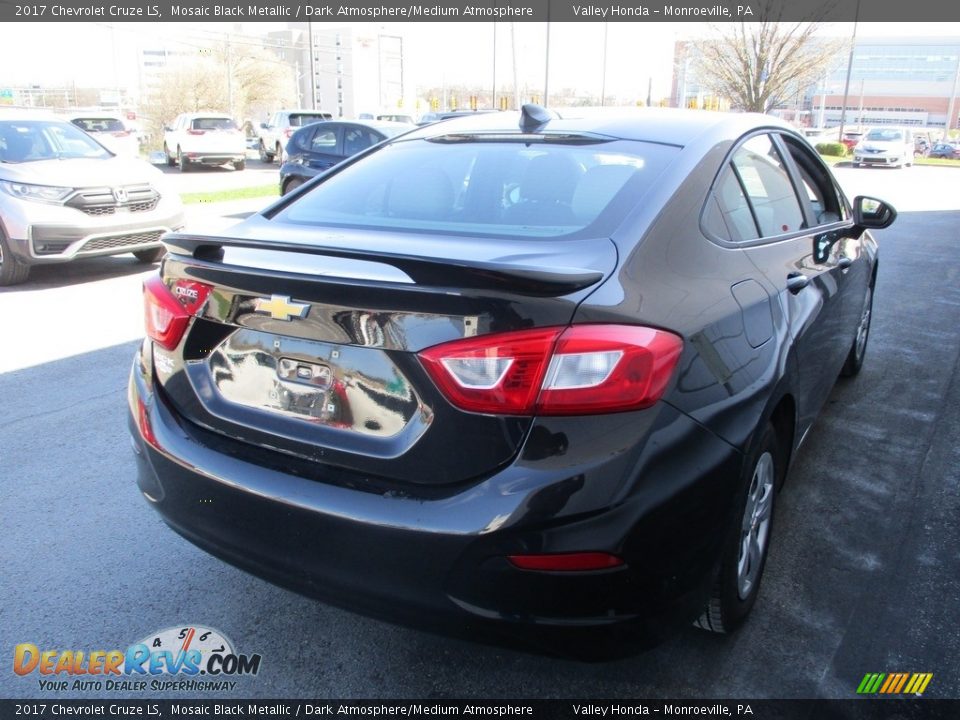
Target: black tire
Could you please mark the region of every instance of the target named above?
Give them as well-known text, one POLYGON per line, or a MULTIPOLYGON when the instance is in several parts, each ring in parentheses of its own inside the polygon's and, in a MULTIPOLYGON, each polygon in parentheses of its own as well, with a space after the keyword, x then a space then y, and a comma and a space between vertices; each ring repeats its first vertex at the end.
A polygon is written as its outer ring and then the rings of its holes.
POLYGON ((0 232, 0 286, 9 286, 19 284, 24 282, 28 279, 30 271, 30 266, 20 260, 10 251, 7 241, 4 235, 0 232))
POLYGON ((177 162, 179 166, 179 169, 181 173, 188 172, 191 168, 191 164, 187 157, 182 153, 180 148, 178 146, 177 153, 177 162))
POLYGON ((274 159, 274 154, 268 153, 261 139, 259 146, 259 158, 261 162, 266 163, 273 163, 274 159))
POLYGON ((768 424, 745 466, 745 475, 738 505, 738 522, 726 542, 719 570, 708 602, 702 614, 695 624, 703 630, 724 634, 732 632, 745 621, 757 598, 772 534, 776 493, 782 483, 786 465, 774 428, 768 424))
POLYGON ((245 158, 234 162, 233 164, 235 171, 244 171, 246 164, 245 158))
POLYGON ((177 162, 176 158, 172 157, 170 154, 168 146, 164 142, 163 150, 166 158, 166 162, 167 166, 172 167, 176 166, 177 162))
POLYGON ((283 162, 283 149, 280 143, 277 143, 275 147, 274 159, 277 163, 282 164, 283 162))
POLYGON ((150 264, 159 262, 166 255, 166 248, 162 246, 161 247, 141 250, 133 251, 133 255, 142 263, 150 263, 150 264))
POLYGON ((291 192, 304 184, 304 180, 296 177, 293 177, 284 182, 282 194, 285 195, 291 192))
POLYGON ((841 371, 841 377, 855 377, 860 371, 864 361, 869 335, 872 318, 873 283, 868 288, 855 338, 841 371))

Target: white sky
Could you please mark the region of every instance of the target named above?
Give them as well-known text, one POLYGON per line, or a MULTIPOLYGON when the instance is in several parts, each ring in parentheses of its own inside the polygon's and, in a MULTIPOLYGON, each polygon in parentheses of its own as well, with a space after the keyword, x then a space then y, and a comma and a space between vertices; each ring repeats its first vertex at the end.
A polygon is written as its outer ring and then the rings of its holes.
MULTIPOLYGON (((137 47, 157 47, 174 40, 192 43, 227 32, 233 25, 226 23, 121 23, 115 24, 83 23, 6 23, 0 26, 0 87, 30 84, 76 83, 80 86, 136 85, 137 47)), ((608 30, 606 93, 635 98, 646 97, 648 79, 652 79, 654 100, 669 94, 674 40, 704 35, 708 26, 698 23, 551 23, 550 92, 569 87, 599 95, 602 81, 604 29, 608 30)), ((404 35, 407 81, 417 87, 472 83, 488 87, 493 83, 493 24, 476 22, 449 23, 355 24, 366 28, 381 27, 386 33, 404 35)), ((519 85, 541 90, 544 82, 546 27, 545 23, 515 23, 519 85)), ((960 23, 859 23, 859 36, 960 36, 960 23)), ((503 89, 512 87, 510 22, 497 25, 497 85, 503 89)), ((824 34, 850 36, 852 23, 828 25, 824 34)), ((244 32, 284 27, 282 23, 245 24, 244 32)))

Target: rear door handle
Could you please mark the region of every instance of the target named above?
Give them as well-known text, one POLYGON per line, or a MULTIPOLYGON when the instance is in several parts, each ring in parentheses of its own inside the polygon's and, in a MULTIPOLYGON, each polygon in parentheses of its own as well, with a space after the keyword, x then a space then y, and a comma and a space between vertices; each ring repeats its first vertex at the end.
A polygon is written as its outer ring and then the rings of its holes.
POLYGON ((794 294, 795 294, 809 285, 810 280, 807 276, 799 273, 792 273, 788 275, 786 284, 787 290, 794 294))

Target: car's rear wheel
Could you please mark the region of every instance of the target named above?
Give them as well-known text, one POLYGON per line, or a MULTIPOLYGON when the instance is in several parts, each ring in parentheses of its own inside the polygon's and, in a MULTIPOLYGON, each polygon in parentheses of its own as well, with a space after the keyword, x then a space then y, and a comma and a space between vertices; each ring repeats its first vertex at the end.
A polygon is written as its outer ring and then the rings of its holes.
POLYGON ((708 604, 696 624, 699 628, 718 633, 730 633, 742 624, 756 601, 765 564, 773 525, 774 499, 785 469, 785 465, 773 426, 767 425, 759 443, 746 467, 748 475, 739 503, 739 520, 735 531, 728 539, 708 604))
POLYGON ((134 251, 133 254, 137 259, 139 261, 145 263, 155 263, 160 261, 166 253, 166 248, 161 246, 162 247, 134 251))
POLYGON ((293 177, 286 181, 283 186, 283 193, 284 195, 290 192, 304 184, 304 181, 301 179, 293 177))
POLYGON ((859 373, 863 365, 870 329, 872 318, 873 289, 872 284, 867 290, 863 308, 854 340, 840 374, 845 377, 853 377, 859 373))
POLYGON ((280 143, 276 143, 274 157, 277 162, 281 164, 283 163, 283 149, 280 143))
POLYGON ((171 155, 168 147, 166 143, 164 143, 163 150, 166 160, 166 164, 171 167, 175 166, 177 164, 177 160, 171 155))
POLYGON ((7 286, 19 284, 26 281, 30 272, 30 266, 21 261, 10 251, 8 243, 5 236, 0 231, 0 286, 7 286))
POLYGON ((264 144, 261 139, 259 146, 259 158, 261 162, 266 163, 272 163, 274 160, 274 155, 268 152, 267 151, 264 144))
POLYGON ((178 146, 177 153, 177 161, 179 168, 181 172, 188 172, 191 168, 191 164, 188 158, 184 155, 178 146))
POLYGON ((245 160, 240 160, 236 161, 233 163, 235 171, 243 171, 245 168, 245 160))

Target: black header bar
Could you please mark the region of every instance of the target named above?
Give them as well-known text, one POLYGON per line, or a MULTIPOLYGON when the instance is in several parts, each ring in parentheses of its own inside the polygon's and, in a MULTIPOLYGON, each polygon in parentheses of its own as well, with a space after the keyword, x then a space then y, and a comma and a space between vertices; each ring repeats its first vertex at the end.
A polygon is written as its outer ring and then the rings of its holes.
POLYGON ((856 0, 632 0, 613 1, 567 0, 36 0, 0 0, 0 21, 108 22, 163 21, 272 21, 295 22, 317 21, 325 23, 435 21, 481 22, 502 21, 539 22, 751 22, 767 16, 784 21, 796 21, 945 22, 960 21, 960 3, 947 0, 856 0))

